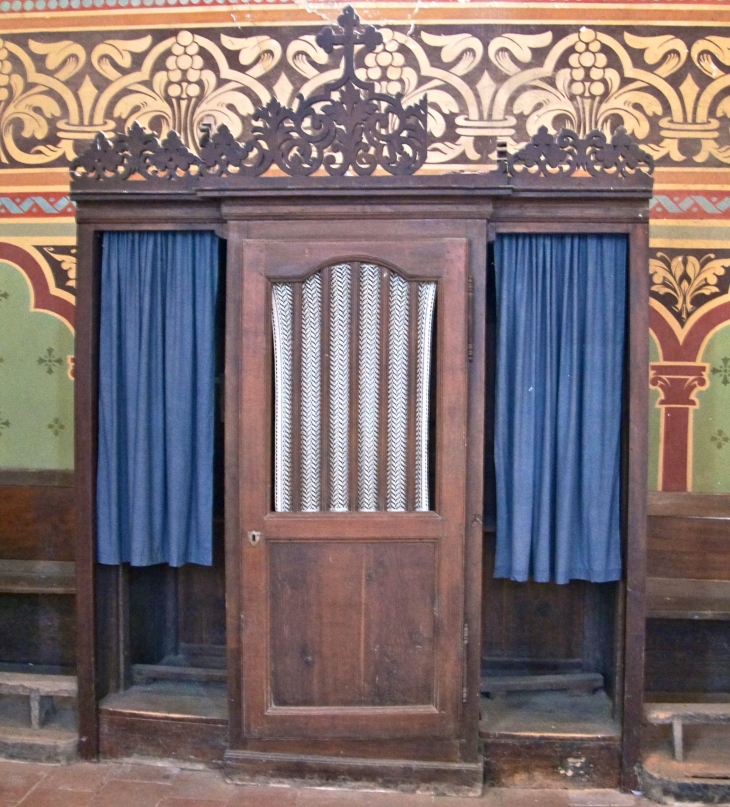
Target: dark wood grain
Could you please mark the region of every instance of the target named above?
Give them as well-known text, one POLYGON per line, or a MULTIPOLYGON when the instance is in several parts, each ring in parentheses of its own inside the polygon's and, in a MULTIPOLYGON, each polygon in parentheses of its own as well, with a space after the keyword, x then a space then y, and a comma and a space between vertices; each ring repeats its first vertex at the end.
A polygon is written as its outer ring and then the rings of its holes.
POLYGON ((345 782, 376 790, 386 789, 449 796, 479 796, 482 790, 483 771, 481 763, 410 760, 387 758, 383 759, 353 758, 345 756, 319 756, 302 754, 229 750, 225 757, 225 772, 230 780, 247 784, 282 783, 311 786, 337 786, 345 782))
POLYGON ((68 486, 27 484, 0 486, 0 559, 70 561, 74 560, 75 515, 73 489, 68 486))
POLYGON ((626 582, 623 696, 623 730, 621 756, 621 785, 626 791, 638 788, 637 770, 640 760, 644 681, 644 655, 646 616, 647 495, 648 433, 646 418, 649 402, 647 379, 649 360, 649 312, 648 223, 632 225, 629 242, 628 315, 628 422, 627 469, 623 482, 626 500, 625 525, 625 578, 626 582))
POLYGON ((648 692, 679 693, 727 693, 730 689, 730 647, 728 643, 728 625, 727 621, 705 620, 650 619, 647 624, 646 655, 646 687, 648 692))
POLYGON ((225 721, 198 718, 168 717, 163 715, 147 716, 127 714, 102 708, 99 719, 100 755, 104 758, 128 758, 138 756, 169 758, 172 752, 175 759, 191 763, 203 763, 214 766, 222 764, 227 741, 227 725, 225 721))
POLYGON ((241 669, 242 637, 241 553, 242 549, 241 500, 241 465, 239 428, 246 426, 239 410, 242 376, 242 323, 243 305, 242 296, 243 248, 247 233, 245 222, 229 224, 226 278, 225 388, 225 435, 224 448, 225 480, 225 557, 226 631, 228 686, 228 744, 239 742, 242 735, 243 698, 241 669))
POLYGON ((485 782, 489 785, 499 787, 544 788, 549 789, 615 788, 619 785, 621 745, 617 740, 577 738, 534 737, 530 738, 489 738, 484 740, 485 760, 485 782))
POLYGON ((45 665, 64 668, 72 672, 76 665, 75 650, 76 629, 73 596, 53 594, 1 593, 0 598, 0 663, 45 665))
POLYGON ((72 470, 28 470, 0 469, 0 487, 17 486, 30 488, 50 486, 52 487, 73 488, 74 482, 74 475, 72 470))
POLYGON ((650 491, 648 495, 648 513, 650 517, 661 516, 692 517, 714 519, 730 519, 730 495, 724 494, 682 493, 660 492, 650 491))
MULTIPOLYGON (((466 275, 464 240, 433 241, 414 238, 428 230, 420 221, 401 225, 414 233, 407 246, 391 239, 371 241, 378 223, 361 224, 354 250, 348 240, 332 240, 338 224, 328 221, 325 228, 311 227, 307 239, 288 242, 282 222, 277 226, 277 240, 250 241, 244 254, 244 342, 246 372, 241 404, 250 426, 243 435, 244 529, 263 529, 264 544, 253 547, 244 542, 244 617, 249 654, 243 658, 246 734, 255 737, 311 736, 314 732, 326 737, 446 736, 456 731, 461 699, 463 569, 464 491, 455 492, 465 479, 466 393, 466 275), (436 513, 367 513, 269 514, 270 469, 253 459, 267 455, 271 429, 264 391, 271 389, 269 363, 271 340, 264 317, 271 280, 299 280, 314 268, 346 260, 355 267, 360 261, 397 265, 407 278, 440 280, 437 332, 438 350, 454 358, 440 367, 438 406, 436 513), (413 573, 409 605, 403 601, 397 574, 376 571, 378 552, 397 566, 408 536, 415 540, 401 575, 413 573), (418 553, 432 550, 424 543, 430 531, 443 546, 427 575, 418 553), (396 631, 386 643, 382 630, 392 631, 391 618, 399 609, 412 637, 404 643, 396 631), (415 648, 422 639, 426 658, 423 667, 412 657, 413 679, 405 675, 408 641, 415 648), (436 632, 424 622, 427 614, 431 620, 438 601, 437 664, 428 652, 429 637, 436 632), (266 690, 266 668, 273 665, 272 701, 266 690), (284 563, 287 545, 297 558, 284 563), (294 623, 290 639, 279 632, 294 623), (343 710, 357 703, 363 707, 358 713, 343 710), (368 549, 368 541, 382 541, 382 545, 368 549)), ((357 369, 356 308, 351 320, 351 369, 357 369)), ((358 425, 351 421, 350 484, 354 487, 353 465, 358 462, 352 441, 358 425)), ((351 404, 357 389, 351 388, 351 404)))
POLYGON ((75 356, 75 501, 77 522, 75 547, 76 573, 76 601, 79 741, 79 751, 82 758, 93 759, 98 755, 97 694, 95 555, 96 551, 96 485, 98 370, 98 331, 100 300, 99 275, 100 243, 95 226, 88 224, 79 224, 77 232, 78 249, 75 356))
POLYGON ((651 516, 649 520, 648 545, 648 573, 653 577, 730 580, 730 521, 724 518, 711 518, 668 516, 651 516))

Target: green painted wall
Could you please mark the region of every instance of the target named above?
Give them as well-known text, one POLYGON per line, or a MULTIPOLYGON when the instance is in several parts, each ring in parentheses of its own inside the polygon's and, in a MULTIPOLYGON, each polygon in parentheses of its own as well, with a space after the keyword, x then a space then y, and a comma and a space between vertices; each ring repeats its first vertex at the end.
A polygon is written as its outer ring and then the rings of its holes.
POLYGON ((0 467, 7 469, 71 469, 73 465, 73 408, 74 382, 69 376, 68 357, 74 353, 74 338, 67 325, 51 314, 31 311, 31 292, 24 275, 12 265, 0 261, 0 467))
POLYGON ((711 364, 708 386, 697 394, 699 406, 694 413, 693 442, 693 479, 692 490, 696 492, 721 493, 730 493, 730 326, 724 326, 709 339, 701 359, 711 364))

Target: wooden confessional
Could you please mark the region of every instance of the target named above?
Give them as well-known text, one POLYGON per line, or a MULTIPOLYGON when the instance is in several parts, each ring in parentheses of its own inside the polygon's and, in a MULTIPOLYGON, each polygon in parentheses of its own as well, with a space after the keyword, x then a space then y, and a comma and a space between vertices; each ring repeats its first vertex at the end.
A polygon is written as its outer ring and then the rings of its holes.
POLYGON ((379 35, 370 27, 363 34, 351 9, 340 18, 341 35, 326 28, 317 41, 329 52, 343 48, 343 77, 293 110, 261 109, 246 143, 237 142, 225 128, 203 137, 195 155, 171 133, 162 143, 136 125, 110 141, 102 134, 75 163, 71 189, 78 207, 78 347, 76 349, 78 659, 81 751, 86 758, 136 754, 222 763, 232 779, 357 785, 475 794, 487 783, 635 787, 643 692, 648 333, 647 223, 652 161, 619 129, 611 142, 600 132, 552 136, 543 130, 521 152, 500 153, 490 173, 434 175, 416 172, 426 159, 426 102, 404 109, 399 98, 378 93, 354 74, 355 44, 371 48, 379 35), (618 584, 521 584, 492 579, 494 528, 490 469, 493 438, 493 280, 489 244, 502 233, 624 233, 629 243, 625 369, 622 518, 624 579, 618 584), (221 410, 215 483, 226 488, 215 513, 214 566, 119 568, 95 563, 95 495, 101 233, 106 231, 213 230, 227 242, 220 268, 226 308, 220 314, 221 410), (529 703, 496 692, 482 698, 482 678, 549 673, 603 676, 605 711, 593 726, 573 719, 593 697, 549 691, 532 716, 529 703), (341 99, 363 103, 363 118, 341 99), (510 703, 528 703, 510 715, 510 703))

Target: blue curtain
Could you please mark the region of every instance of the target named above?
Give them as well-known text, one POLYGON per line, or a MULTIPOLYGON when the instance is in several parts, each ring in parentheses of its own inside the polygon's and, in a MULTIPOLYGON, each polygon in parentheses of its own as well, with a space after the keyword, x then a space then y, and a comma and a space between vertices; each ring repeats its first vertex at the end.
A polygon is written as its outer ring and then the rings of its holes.
POLYGON ((99 380, 99 443, 97 489, 97 532, 98 562, 108 564, 127 562, 138 567, 166 562, 175 567, 190 562, 211 566, 214 424, 215 319, 220 240, 210 232, 106 232, 102 244, 99 380))
POLYGON ((495 576, 525 581, 566 583, 573 578, 603 583, 621 578, 620 491, 622 387, 628 247, 624 235, 500 235, 495 246, 498 322, 495 444, 497 491, 497 543, 495 576))

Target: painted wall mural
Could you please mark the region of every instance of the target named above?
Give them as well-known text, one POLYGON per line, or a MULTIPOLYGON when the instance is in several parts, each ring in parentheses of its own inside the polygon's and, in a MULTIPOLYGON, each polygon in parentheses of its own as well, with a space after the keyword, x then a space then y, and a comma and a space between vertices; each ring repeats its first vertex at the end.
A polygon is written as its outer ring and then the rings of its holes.
MULTIPOLYGON (((654 157, 658 165, 730 165, 727 124, 730 119, 730 39, 696 29, 660 29, 650 35, 612 27, 601 29, 585 26, 522 29, 471 25, 419 29, 413 33, 383 26, 384 44, 363 59, 358 74, 376 83, 377 90, 403 94, 405 106, 429 96, 430 165, 485 165, 495 159, 497 139, 516 149, 545 124, 551 131, 564 125, 584 135, 594 127, 610 131, 622 124, 654 157)), ((71 35, 9 35, 0 41, 0 165, 9 166, 66 165, 99 129, 110 135, 136 120, 163 136, 173 128, 191 148, 196 149, 202 124, 227 125, 236 138, 247 137, 253 111, 273 98, 290 105, 298 94, 308 97, 337 75, 339 65, 315 44, 313 33, 261 27, 253 36, 205 29, 199 32, 189 28, 142 35, 85 31, 71 35)), ((721 211, 730 203, 719 200, 721 211)))
MULTIPOLYGON (((404 1, 360 8, 364 20, 381 26, 385 43, 357 64, 359 74, 410 105, 428 96, 430 146, 424 171, 485 171, 495 163, 498 142, 517 149, 543 124, 553 131, 565 125, 583 134, 596 126, 610 133, 621 124, 655 157, 656 189, 651 205, 651 323, 650 486, 655 489, 730 493, 730 11, 723 4, 629 3, 501 3, 494 6, 442 0, 422 6, 404 1)), ((254 109, 274 99, 290 105, 313 94, 340 72, 340 65, 313 40, 324 19, 336 18, 338 6, 290 1, 247 4, 180 1, 177 8, 154 7, 152 0, 24 0, 1 0, 0 19, 5 22, 0 47, 0 278, 15 289, 7 299, 0 296, 0 356, 13 355, 0 365, 0 378, 13 378, 13 389, 46 401, 43 417, 64 429, 43 426, 44 449, 20 455, 9 450, 12 429, 30 428, 31 414, 17 410, 19 394, 0 384, 0 467, 68 467, 72 459, 59 447, 70 438, 70 407, 75 251, 67 166, 98 130, 110 135, 135 121, 163 136, 174 129, 192 150, 198 149, 202 126, 226 124, 238 139, 249 136, 254 109), (26 299, 15 287, 25 276, 26 299)))
MULTIPOLYGON (((19 247, 15 253, 7 244, 0 243, 0 468, 69 469, 73 467, 73 332, 67 319, 57 313, 37 306, 40 290, 28 282, 34 271, 26 265, 33 257, 19 247)), ((53 250, 62 248, 49 246, 53 250)))

